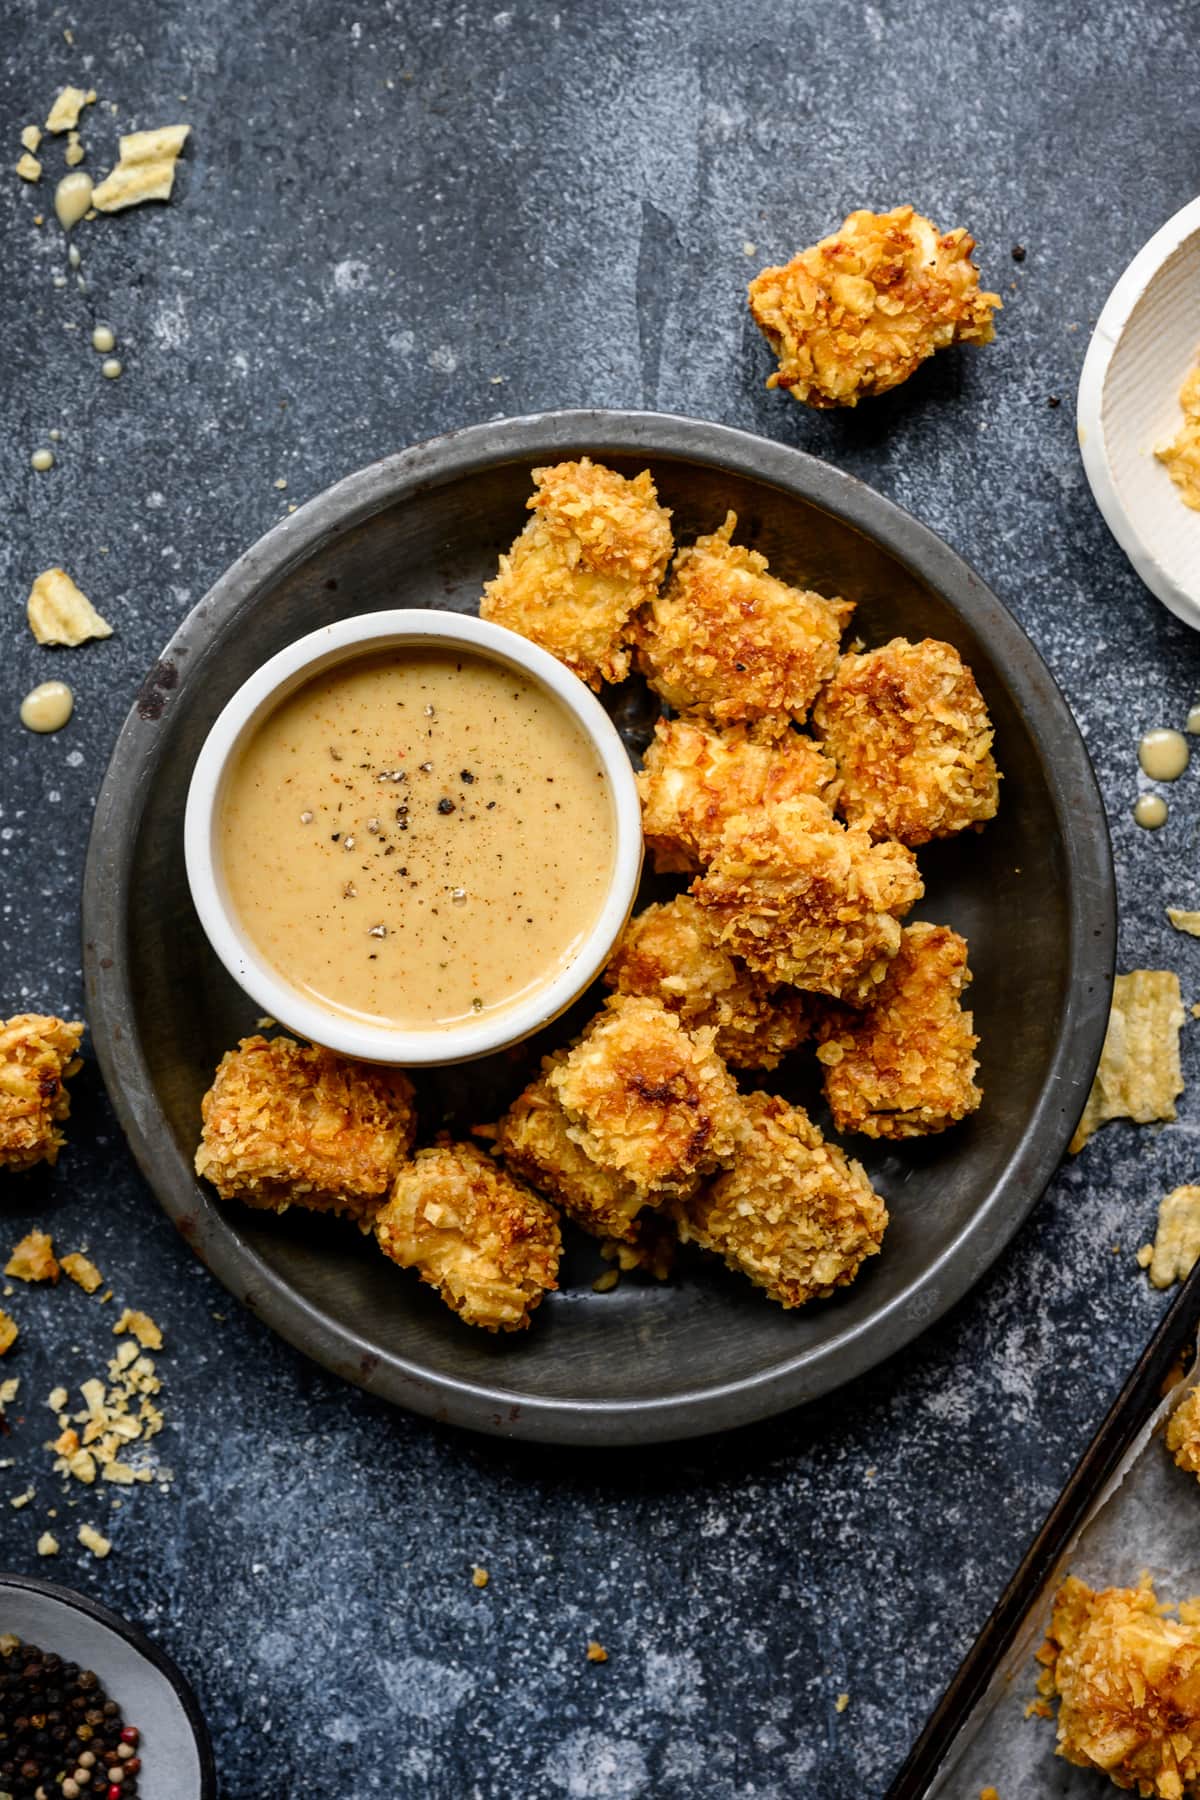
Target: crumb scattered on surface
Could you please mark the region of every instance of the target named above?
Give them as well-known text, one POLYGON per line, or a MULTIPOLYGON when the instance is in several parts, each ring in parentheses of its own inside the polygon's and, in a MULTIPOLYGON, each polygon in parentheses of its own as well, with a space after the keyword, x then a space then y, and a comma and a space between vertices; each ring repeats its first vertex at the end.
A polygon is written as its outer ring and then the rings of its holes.
POLYGON ((21 179, 32 184, 40 180, 42 173, 42 164, 37 158, 28 152, 24 152, 15 165, 15 171, 21 179))
POLYGON ((58 1540, 48 1529, 39 1536, 36 1546, 37 1554, 41 1557, 49 1557, 58 1554, 60 1546, 58 1540))
POLYGON ((112 636, 112 628, 99 613, 70 576, 59 566, 44 571, 35 578, 27 600, 27 620, 38 644, 76 647, 90 639, 103 639, 112 636))
POLYGON ((178 158, 190 132, 189 125, 175 125, 124 135, 119 140, 120 155, 117 165, 93 190, 92 203, 96 212, 111 213, 152 200, 170 200, 178 158))
POLYGON ((111 1549, 111 1541, 90 1524, 86 1523, 79 1526, 77 1535, 79 1543, 100 1559, 107 1557, 111 1549))
POLYGON ((1140 1124, 1176 1118, 1175 1099, 1184 1089, 1178 1038, 1185 1020, 1178 977, 1172 972, 1138 969, 1115 977, 1110 1015, 1099 1067, 1081 1119, 1069 1146, 1069 1154, 1077 1154, 1100 1126, 1116 1118, 1128 1118, 1140 1124))
POLYGON ((586 1650, 587 1661, 594 1663, 603 1663, 608 1661, 608 1652, 596 1639, 588 1639, 586 1650))
POLYGON ((1156 1236, 1149 1267, 1149 1279, 1156 1288, 1164 1289, 1187 1277, 1200 1255, 1200 1186, 1186 1185, 1173 1190, 1160 1201, 1156 1236))
POLYGON ((84 107, 95 103, 97 96, 95 89, 86 90, 68 85, 59 92, 46 118, 45 128, 48 132, 56 134, 73 129, 78 125, 80 115, 84 107))
POLYGON ((475 1588, 480 1589, 487 1587, 490 1578, 488 1569, 478 1564, 472 1564, 472 1583, 475 1588))
POLYGON ((48 1234, 34 1229, 17 1243, 4 1267, 4 1273, 26 1283, 57 1282, 59 1275, 59 1265, 53 1254, 52 1239, 48 1234))
POLYGON ((131 1333, 144 1349, 161 1349, 163 1342, 161 1330, 149 1315, 143 1312, 126 1308, 112 1327, 113 1334, 119 1336, 127 1332, 131 1333))
POLYGON ((835 1710, 839 1715, 846 1710, 850 1703, 850 1695, 844 1692, 838 1694, 835 1703, 835 1710))
POLYGON ((60 1266, 69 1278, 89 1294, 94 1292, 102 1285, 103 1279, 101 1273, 88 1257, 81 1252, 70 1252, 60 1258, 60 1266))
POLYGON ((31 123, 22 129, 20 140, 24 149, 32 154, 37 151, 42 139, 42 133, 37 125, 31 123))
POLYGON ((4 1311, 0 1308, 0 1355, 5 1355, 16 1341, 19 1335, 19 1329, 15 1321, 4 1311))
POLYGON ((1177 908, 1168 907, 1166 911, 1169 922, 1177 931, 1200 937, 1200 911, 1193 911, 1177 908))

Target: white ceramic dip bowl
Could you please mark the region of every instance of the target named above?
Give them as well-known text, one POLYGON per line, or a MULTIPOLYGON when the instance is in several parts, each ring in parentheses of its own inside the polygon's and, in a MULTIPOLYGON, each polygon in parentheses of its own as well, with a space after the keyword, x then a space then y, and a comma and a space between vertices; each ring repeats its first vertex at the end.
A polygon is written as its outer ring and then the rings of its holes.
POLYGON ((186 871, 193 902, 210 945, 230 975, 265 1012, 299 1035, 349 1057, 408 1067, 437 1065, 480 1058, 525 1039, 564 1011, 602 971, 630 915, 640 876, 643 844, 640 807, 632 765, 619 735, 600 703, 577 677, 543 649, 504 628, 458 613, 416 609, 378 612, 341 620, 299 639, 269 659, 235 693, 212 726, 197 759, 188 791, 184 828, 186 871), (402 1029, 325 1007, 295 986, 258 950, 233 905, 222 870, 220 849, 222 804, 228 778, 257 727, 295 690, 321 673, 370 653, 433 647, 475 654, 511 667, 547 691, 574 721, 601 762, 611 802, 614 826, 614 854, 609 884, 595 920, 572 958, 549 975, 545 985, 481 1016, 449 1025, 402 1029))
POLYGON ((1178 391, 1200 355, 1200 197, 1177 212, 1136 255, 1110 294, 1093 333, 1080 378, 1077 408, 1078 435, 1083 462, 1096 501, 1112 533, 1145 583, 1172 612, 1194 628, 1200 628, 1200 512, 1186 506, 1154 448, 1174 438, 1183 423, 1178 391))

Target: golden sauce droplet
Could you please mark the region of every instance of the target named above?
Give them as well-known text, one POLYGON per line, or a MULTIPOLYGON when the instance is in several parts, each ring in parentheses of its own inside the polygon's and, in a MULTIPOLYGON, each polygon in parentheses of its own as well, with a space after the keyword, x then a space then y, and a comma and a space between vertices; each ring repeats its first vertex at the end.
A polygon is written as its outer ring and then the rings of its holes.
POLYGON ((30 691, 23 700, 20 709, 20 720, 27 729, 39 733, 55 732, 67 724, 73 713, 75 696, 64 682, 53 680, 44 683, 30 691))
POLYGON ((60 430, 56 428, 52 428, 48 434, 49 438, 54 442, 60 441, 62 434, 60 430))
POLYGON ((1186 722, 1186 731, 1191 734, 1200 734, 1200 702, 1189 710, 1186 722))
POLYGON ((56 188, 54 200, 55 212, 64 231, 68 231, 83 218, 91 203, 93 185, 91 177, 84 171, 77 170, 63 176, 56 188))
POLYGON ((1160 795, 1145 793, 1138 797, 1133 809, 1133 817, 1138 825, 1148 830, 1156 830, 1165 823, 1168 815, 1167 803, 1160 795))
POLYGON ((1187 767, 1190 753, 1186 738, 1177 730, 1163 728, 1147 732, 1140 741, 1138 755, 1141 768, 1150 779, 1158 781, 1172 781, 1178 779, 1187 767))
POLYGON ((91 339, 93 348, 99 353, 106 354, 114 351, 116 342, 115 335, 110 327, 100 323, 93 330, 91 339))
POLYGON ((123 373, 123 364, 115 357, 110 357, 105 359, 101 366, 102 375, 109 379, 116 379, 123 373))
POLYGON ((30 460, 33 469, 40 472, 46 471, 53 467, 55 459, 52 451, 47 448, 38 448, 32 454, 30 460))

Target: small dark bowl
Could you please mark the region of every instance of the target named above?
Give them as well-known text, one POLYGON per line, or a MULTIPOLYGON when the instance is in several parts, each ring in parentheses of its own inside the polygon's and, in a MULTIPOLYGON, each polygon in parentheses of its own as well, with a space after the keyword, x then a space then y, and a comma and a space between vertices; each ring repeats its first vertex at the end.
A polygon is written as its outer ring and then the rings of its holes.
MULTIPOLYGON (((755 1419, 816 1396, 892 1355, 970 1289, 1018 1228, 1048 1181, 1082 1108, 1103 1040, 1111 988, 1116 909, 1105 817, 1086 752, 1064 700, 1030 641, 972 569, 934 534, 875 492, 811 457, 714 424, 652 414, 572 412, 478 426, 407 450, 354 474, 281 523, 226 573, 181 627, 150 674, 122 731, 97 804, 83 895, 85 967, 93 1038, 116 1110, 149 1182, 190 1243, 228 1287, 292 1342, 336 1372, 406 1406, 479 1430, 565 1442, 618 1443, 683 1437, 755 1419), (837 1298, 787 1314, 724 1268, 691 1254, 662 1288, 626 1279, 613 1294, 594 1294, 595 1250, 578 1242, 528 1334, 499 1339, 471 1331, 353 1231, 293 1210, 280 1219, 220 1205, 192 1173, 201 1099, 220 1054, 254 1026, 255 1007, 225 976, 202 935, 187 892, 181 842, 184 799, 197 749, 224 702, 253 669, 292 639, 344 614, 400 605, 469 609, 523 520, 531 466, 585 452, 630 473, 649 464, 682 541, 738 511, 740 539, 764 551, 782 576, 858 602, 854 628, 869 642, 932 635, 955 643, 973 668, 991 710, 1004 780, 999 818, 982 833, 921 852, 927 891, 919 916, 952 924, 969 938, 985 1103, 974 1119, 940 1137, 897 1147, 853 1142, 893 1215, 882 1253, 837 1298)), ((445 1074, 422 1093, 424 1126, 446 1119, 457 1133, 500 1112, 545 1044, 445 1074)), ((651 716, 643 683, 631 680, 608 700, 634 748, 645 739, 651 716)), ((812 1067, 802 1052, 773 1087, 812 1102, 812 1067)))
POLYGON ((141 1800, 216 1800, 216 1774, 209 1735, 193 1691, 175 1663, 140 1630, 96 1602, 59 1585, 31 1577, 0 1572, 0 1634, 11 1633, 42 1650, 93 1669, 109 1696, 120 1706, 125 1722, 139 1728, 142 1768, 137 1780, 141 1800))

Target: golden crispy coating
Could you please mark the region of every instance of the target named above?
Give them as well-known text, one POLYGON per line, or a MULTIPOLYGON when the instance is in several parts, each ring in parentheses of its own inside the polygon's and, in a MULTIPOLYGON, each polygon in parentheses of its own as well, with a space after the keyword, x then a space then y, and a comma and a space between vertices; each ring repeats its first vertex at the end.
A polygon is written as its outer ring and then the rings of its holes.
POLYGON ((862 1167, 824 1139, 801 1108, 790 1106, 780 1098, 757 1091, 744 1096, 747 1123, 734 1165, 689 1198, 671 1204, 681 1239, 713 1250, 787 1309, 827 1295, 853 1280, 865 1258, 878 1253, 888 1218, 883 1200, 873 1191, 862 1167))
POLYGON ((668 902, 650 906, 630 922, 607 969, 604 982, 619 993, 654 998, 677 1015, 689 1032, 708 1025, 714 1028, 716 1053, 733 1068, 772 1069, 808 1036, 811 1024, 809 1004, 796 989, 776 987, 741 964, 719 942, 708 916, 692 897, 681 895, 668 902))
POLYGON ((44 1160, 53 1165, 66 1136, 58 1127, 69 1117, 70 1099, 64 1083, 82 1067, 77 1052, 84 1028, 81 1022, 66 1022, 54 1016, 23 1014, 0 1022, 0 1169, 24 1170, 44 1160))
POLYGON ((899 1139, 943 1131, 977 1109, 983 1094, 973 1079, 977 1067, 972 1015, 963 1009, 962 997, 972 977, 967 966, 967 942, 948 927, 919 922, 904 929, 900 947, 864 1014, 836 1008, 820 1023, 818 1057, 825 1066, 825 1094, 837 1129, 878 1138, 899 1139))
POLYGON ((586 458, 532 471, 537 490, 527 503, 534 514, 501 562, 498 576, 486 586, 480 616, 528 637, 561 660, 593 688, 623 679, 629 670, 628 627, 632 613, 655 594, 663 578, 672 548, 669 511, 660 506, 649 470, 630 480, 586 458))
POLYGON ((780 731, 788 717, 802 721, 817 692, 835 669, 840 635, 853 610, 853 603, 793 587, 768 573, 769 563, 762 554, 731 542, 738 518, 731 510, 720 528, 678 552, 667 588, 644 608, 634 623, 639 667, 653 688, 678 711, 700 711, 721 724, 768 720, 780 731))
POLYGON ((570 1134, 568 1119, 550 1082, 550 1074, 564 1063, 569 1052, 561 1051, 543 1060, 541 1074, 519 1095, 497 1127, 497 1146, 510 1170, 554 1201, 576 1224, 597 1237, 633 1244, 638 1240, 637 1215, 646 1204, 646 1194, 618 1172, 597 1166, 570 1134))
POLYGON ((1094 1590, 1070 1576, 1056 1595, 1049 1634, 1037 1658, 1044 1666, 1038 1688, 1048 1698, 1059 1696, 1058 1751, 1069 1763, 1106 1772, 1117 1787, 1166 1800, 1200 1793, 1200 1625, 1163 1617, 1148 1575, 1137 1588, 1094 1590))
POLYGON ((1200 1387, 1191 1389, 1175 1409, 1167 1423, 1166 1445, 1180 1469, 1200 1477, 1200 1387))
POLYGON ((842 777, 836 808, 849 823, 863 825, 877 838, 892 837, 912 848, 994 817, 998 803, 998 775, 991 751, 994 730, 973 676, 952 646, 929 638, 915 644, 898 637, 867 653, 845 655, 814 708, 813 725, 842 777))
POLYGON ((772 725, 717 727, 698 718, 661 718, 656 722, 655 737, 645 755, 643 772, 638 775, 645 838, 659 872, 692 872, 703 867, 716 852, 724 825, 731 816, 802 794, 817 794, 831 804, 836 793, 836 768, 811 739, 788 727, 781 736, 772 725))
POLYGON ((819 799, 802 796, 757 813, 736 815, 726 826, 717 858, 690 890, 707 912, 723 945, 768 979, 865 1005, 898 949, 902 933, 898 920, 925 891, 912 853, 896 843, 873 844, 864 829, 843 827, 819 799))
POLYGON ((564 1059, 549 1071, 548 1081, 568 1116, 570 1134, 591 1159, 607 1170, 621 1175, 650 1200, 691 1192, 703 1175, 731 1160, 742 1118, 740 1098, 725 1067, 713 1049, 714 1031, 708 1027, 689 1034, 673 1014, 653 1000, 619 995, 610 1000, 564 1059))
POLYGON ((836 234, 797 254, 786 266, 764 268, 749 286, 750 311, 780 361, 766 383, 817 409, 851 405, 901 384, 935 351, 956 342, 987 344, 994 336, 993 312, 1002 306, 998 294, 980 291, 978 270, 970 259, 975 241, 961 228, 940 235, 932 222, 906 205, 884 214, 853 211, 836 234))
POLYGON ((402 1267, 418 1269, 421 1280, 437 1289, 442 1299, 468 1324, 495 1332, 526 1329, 545 1292, 556 1289, 561 1240, 555 1213, 544 1200, 513 1179, 488 1156, 470 1144, 448 1144, 422 1150, 398 1173, 389 1199, 376 1216, 374 1230, 382 1251, 402 1267))
POLYGON ((256 1208, 283 1212, 291 1205, 349 1215, 367 1231, 413 1141, 415 1126, 412 1085, 401 1071, 356 1062, 283 1036, 269 1040, 252 1035, 223 1057, 202 1104, 203 1133, 195 1160, 196 1173, 212 1182, 222 1199, 236 1199, 256 1208))

